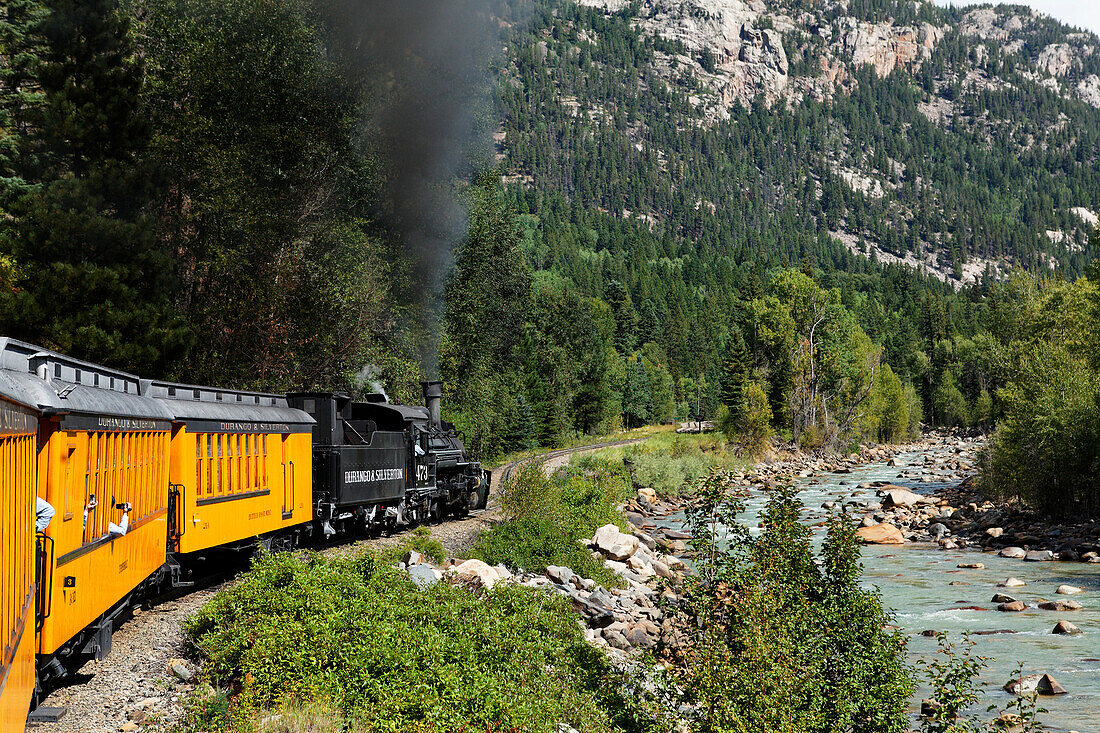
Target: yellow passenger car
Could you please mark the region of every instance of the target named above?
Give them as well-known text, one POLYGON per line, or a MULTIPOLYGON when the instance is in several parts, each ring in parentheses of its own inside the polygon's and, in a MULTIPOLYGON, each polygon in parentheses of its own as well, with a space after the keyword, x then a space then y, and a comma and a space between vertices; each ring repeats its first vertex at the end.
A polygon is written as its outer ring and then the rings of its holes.
POLYGON ((185 555, 217 547, 251 549, 258 539, 269 549, 288 548, 309 531, 312 516, 312 417, 288 406, 284 396, 143 380, 142 395, 159 401, 172 416, 174 424, 171 436, 169 478, 171 486, 170 541, 172 551, 185 555))
POLYGON ((35 522, 37 458, 35 446, 38 417, 27 405, 19 404, 26 395, 0 373, 0 535, 3 539, 0 547, 0 636, 3 652, 0 674, 0 732, 23 731, 35 686, 35 522))
POLYGON ((171 416, 159 402, 140 396, 138 378, 6 338, 0 341, 0 368, 5 378, 29 395, 41 414, 38 435, 38 496, 46 500, 56 514, 42 536, 43 557, 39 572, 38 646, 40 678, 66 674, 63 661, 88 653, 100 658, 110 651, 113 623, 140 592, 161 582, 165 567, 168 505, 168 463, 171 416))

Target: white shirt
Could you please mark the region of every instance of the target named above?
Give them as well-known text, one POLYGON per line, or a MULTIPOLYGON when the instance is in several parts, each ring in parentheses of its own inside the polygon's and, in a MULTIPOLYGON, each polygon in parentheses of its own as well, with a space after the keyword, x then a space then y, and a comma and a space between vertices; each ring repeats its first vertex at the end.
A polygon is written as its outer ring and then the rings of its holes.
POLYGON ((36 507, 36 532, 43 532, 49 525, 55 513, 54 507, 47 501, 38 496, 36 507))

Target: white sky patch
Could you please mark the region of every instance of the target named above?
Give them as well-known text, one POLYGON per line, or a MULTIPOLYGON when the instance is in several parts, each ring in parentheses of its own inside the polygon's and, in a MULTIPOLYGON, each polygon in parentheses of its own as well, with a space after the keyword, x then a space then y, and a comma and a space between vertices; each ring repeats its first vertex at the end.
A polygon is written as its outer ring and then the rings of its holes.
MULTIPOLYGON (((995 2, 991 4, 1026 5, 1051 16, 1066 24, 1083 28, 1100 35, 1100 1, 1096 0, 1012 0, 1012 2, 995 2)), ((935 0, 937 5, 945 6, 949 5, 962 6, 981 4, 989 4, 989 0, 935 0)))

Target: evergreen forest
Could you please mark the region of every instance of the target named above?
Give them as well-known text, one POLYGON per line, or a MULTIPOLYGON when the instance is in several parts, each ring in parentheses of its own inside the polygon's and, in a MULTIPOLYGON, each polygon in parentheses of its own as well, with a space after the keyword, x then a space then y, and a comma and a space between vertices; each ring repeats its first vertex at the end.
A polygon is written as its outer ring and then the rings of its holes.
MULTIPOLYGON (((1075 209, 1100 210, 1100 110, 1036 81, 1030 63, 1043 47, 1076 35, 1053 20, 1037 20, 1016 52, 959 32, 963 10, 891 0, 853 1, 845 12, 863 22, 930 23, 946 29, 926 62, 883 74, 853 63, 845 87, 829 98, 731 103, 717 119, 700 112, 711 91, 691 68, 714 68, 715 58, 644 28, 639 1, 611 9, 563 0, 411 2, 405 17, 356 0, 8 0, 0 10, 0 333, 146 376, 263 390, 336 389, 413 400, 419 378, 443 378, 446 414, 484 458, 591 434, 703 417, 752 451, 777 438, 811 449, 848 450, 861 441, 900 441, 931 425, 994 430, 985 476, 995 490, 1059 511, 1097 511, 1100 450, 1100 301, 1090 233, 1075 209), (938 99, 952 102, 951 121, 939 123, 921 111, 938 99), (849 185, 848 168, 882 182, 880 194, 849 185), (942 266, 935 272, 909 263, 928 253, 942 266), (965 83, 974 73, 997 84, 965 83)), ((792 74, 816 75, 805 33, 785 49, 792 74)), ((1098 70, 1100 56, 1085 57, 1073 80, 1098 70)))

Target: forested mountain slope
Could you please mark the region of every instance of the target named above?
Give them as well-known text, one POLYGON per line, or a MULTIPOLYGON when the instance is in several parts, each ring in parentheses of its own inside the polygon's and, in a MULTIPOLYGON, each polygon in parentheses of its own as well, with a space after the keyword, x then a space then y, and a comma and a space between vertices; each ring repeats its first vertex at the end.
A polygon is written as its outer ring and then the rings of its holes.
POLYGON ((1019 266, 1031 270, 1054 267, 1076 277, 1087 258, 1084 247, 1100 206, 1100 40, 1023 8, 942 9, 929 2, 862 0, 846 2, 703 0, 583 0, 582 4, 541 2, 531 26, 519 34, 502 69, 501 101, 506 121, 498 136, 509 180, 527 189, 526 199, 562 198, 561 207, 604 212, 629 225, 650 228, 657 240, 687 242, 696 255, 735 254, 744 247, 797 260, 810 255, 822 266, 853 270, 845 250, 911 266, 956 285, 1019 266))

